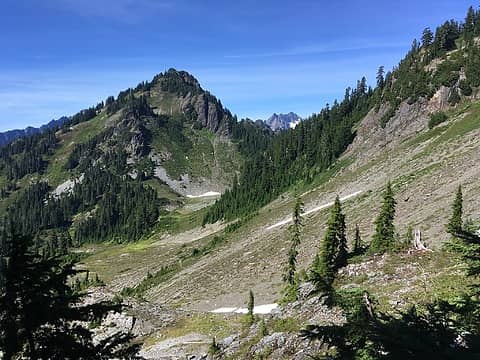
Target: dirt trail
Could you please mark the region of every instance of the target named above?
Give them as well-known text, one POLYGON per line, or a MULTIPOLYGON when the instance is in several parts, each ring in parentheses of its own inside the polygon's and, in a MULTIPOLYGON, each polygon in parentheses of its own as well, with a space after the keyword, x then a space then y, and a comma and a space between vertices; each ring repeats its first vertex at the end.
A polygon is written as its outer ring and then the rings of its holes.
MULTIPOLYGON (((310 214, 314 213, 329 207, 333 206, 334 202, 329 202, 329 203, 318 206, 303 213, 305 214, 302 215, 306 216, 310 214)), ((270 230, 292 222, 292 217, 289 218, 284 220, 276 223, 268 227, 267 226, 267 230, 270 230)), ((358 191, 343 197, 339 199, 341 200, 339 201, 344 201, 357 196, 363 192, 364 191, 358 191)))
POLYGON ((218 224, 208 224, 203 227, 201 227, 186 231, 185 232, 173 235, 167 235, 163 237, 158 241, 152 244, 152 246, 172 244, 177 245, 181 245, 190 243, 204 238, 220 231, 224 228, 224 225, 216 223, 218 224))

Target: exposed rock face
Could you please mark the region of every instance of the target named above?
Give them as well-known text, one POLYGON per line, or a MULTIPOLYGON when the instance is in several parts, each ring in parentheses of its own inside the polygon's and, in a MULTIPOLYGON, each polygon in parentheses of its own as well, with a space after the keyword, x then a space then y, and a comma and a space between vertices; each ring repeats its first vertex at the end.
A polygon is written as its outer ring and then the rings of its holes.
POLYGON ((188 94, 185 98, 182 99, 182 112, 192 115, 194 121, 203 128, 205 128, 215 133, 219 132, 225 135, 228 134, 227 121, 231 119, 231 115, 225 111, 220 102, 214 97, 208 93, 202 92, 202 93, 195 95, 188 94))
POLYGON ((387 148, 392 148, 396 146, 405 139, 424 130, 428 124, 430 114, 448 109, 448 98, 452 89, 442 86, 432 97, 430 100, 420 99, 416 102, 410 105, 407 101, 401 103, 393 116, 389 119, 383 129, 380 124, 382 117, 390 110, 390 105, 386 104, 381 105, 378 111, 372 109, 361 122, 356 130, 356 135, 355 139, 349 147, 347 152, 352 153, 361 154, 366 161, 375 154, 378 154, 380 149, 387 148))
POLYGON ((208 92, 202 89, 197 79, 185 71, 179 71, 171 69, 164 74, 160 75, 154 79, 155 85, 149 95, 159 100, 151 102, 157 103, 156 112, 162 114, 171 115, 175 113, 180 113, 185 115, 188 121, 192 122, 192 126, 205 128, 213 132, 228 136, 228 122, 233 119, 231 113, 225 109, 219 100, 208 92))
MULTIPOLYGON (((221 350, 218 359, 229 358, 236 358, 240 349, 246 345, 255 343, 251 345, 245 358, 250 359, 262 358, 275 359, 289 359, 302 360, 311 359, 322 350, 322 343, 317 340, 312 340, 302 337, 299 331, 278 331, 269 333, 265 336, 261 336, 259 323, 255 323, 249 329, 247 334, 239 334, 230 336, 219 342, 221 350)), ((312 295, 315 287, 310 283, 305 283, 300 286, 300 300, 280 308, 276 311, 264 318, 267 331, 269 330, 269 324, 273 321, 279 321, 291 319, 296 319, 303 324, 341 324, 346 320, 340 309, 328 307, 325 303, 325 298, 321 295, 312 295)))

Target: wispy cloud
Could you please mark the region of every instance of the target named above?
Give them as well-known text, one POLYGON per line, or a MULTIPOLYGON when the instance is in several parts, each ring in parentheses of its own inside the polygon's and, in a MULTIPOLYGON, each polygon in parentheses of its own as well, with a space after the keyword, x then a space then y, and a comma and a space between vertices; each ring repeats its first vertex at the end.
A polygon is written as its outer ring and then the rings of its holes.
POLYGON ((330 44, 326 43, 322 44, 313 44, 293 47, 265 52, 254 52, 256 51, 225 55, 225 58, 236 59, 262 58, 310 55, 329 54, 346 52, 370 50, 393 49, 405 48, 409 45, 405 42, 388 42, 380 43, 375 40, 369 41, 362 41, 349 45, 330 44))
POLYGON ((47 0, 44 5, 67 10, 85 17, 98 17, 109 18, 123 22, 132 23, 140 21, 147 17, 152 17, 174 9, 178 7, 179 2, 174 0, 79 0, 47 0))

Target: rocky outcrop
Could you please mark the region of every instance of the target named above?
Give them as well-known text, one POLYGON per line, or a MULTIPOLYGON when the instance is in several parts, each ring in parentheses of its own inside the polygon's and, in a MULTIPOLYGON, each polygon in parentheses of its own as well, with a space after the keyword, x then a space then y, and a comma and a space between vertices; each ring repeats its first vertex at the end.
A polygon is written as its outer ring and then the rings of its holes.
POLYGON ((287 359, 302 360, 311 359, 322 350, 322 342, 314 340, 303 337, 300 332, 287 328, 276 327, 276 331, 270 331, 271 324, 286 322, 290 319, 294 319, 304 326, 311 324, 342 324, 345 320, 344 316, 340 309, 327 306, 325 302, 326 298, 321 294, 314 294, 315 290, 313 284, 305 283, 300 286, 299 293, 299 300, 279 308, 264 318, 266 335, 262 334, 259 322, 255 323, 245 332, 228 337, 218 342, 221 350, 216 358, 220 359, 227 358, 236 358, 241 351, 246 352, 246 359, 266 358, 271 359, 287 359))
POLYGON ((228 122, 233 118, 230 112, 224 108, 220 101, 208 92, 202 89, 197 79, 185 71, 179 71, 171 69, 164 74, 161 74, 154 79, 154 85, 150 93, 152 103, 156 104, 155 111, 159 114, 171 115, 175 113, 183 114, 187 120, 194 127, 207 129, 215 133, 225 135, 229 135, 228 122))

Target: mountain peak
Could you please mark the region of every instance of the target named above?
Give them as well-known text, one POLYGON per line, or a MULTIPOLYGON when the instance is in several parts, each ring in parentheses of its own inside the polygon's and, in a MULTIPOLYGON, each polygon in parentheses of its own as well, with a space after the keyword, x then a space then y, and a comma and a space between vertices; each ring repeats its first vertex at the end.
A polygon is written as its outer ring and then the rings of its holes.
POLYGON ((294 128, 302 119, 294 112, 290 112, 286 114, 281 114, 273 113, 265 122, 273 131, 285 130, 290 128, 294 128))

